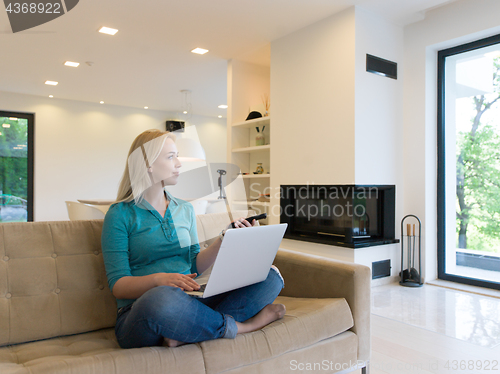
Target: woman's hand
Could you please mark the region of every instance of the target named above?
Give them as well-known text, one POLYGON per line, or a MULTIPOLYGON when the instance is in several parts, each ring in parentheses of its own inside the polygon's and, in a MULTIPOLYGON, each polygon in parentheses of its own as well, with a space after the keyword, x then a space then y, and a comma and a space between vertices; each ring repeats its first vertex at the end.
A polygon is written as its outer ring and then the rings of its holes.
POLYGON ((198 283, 194 279, 197 275, 196 273, 188 274, 187 275, 178 273, 157 273, 156 276, 156 286, 169 286, 181 288, 184 291, 189 291, 198 290, 200 287, 198 283))
POLYGON ((232 228, 232 224, 234 223, 235 228, 240 228, 256 226, 257 224, 257 220, 254 219, 252 223, 252 224, 248 222, 245 218, 246 217, 240 217, 240 218, 236 220, 229 224, 226 230, 232 228))

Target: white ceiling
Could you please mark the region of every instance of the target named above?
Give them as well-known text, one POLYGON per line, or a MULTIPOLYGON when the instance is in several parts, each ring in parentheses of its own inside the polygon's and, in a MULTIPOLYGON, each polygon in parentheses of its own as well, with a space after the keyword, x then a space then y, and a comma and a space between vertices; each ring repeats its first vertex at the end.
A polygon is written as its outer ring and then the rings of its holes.
POLYGON ((0 90, 4 91, 47 96, 51 94, 58 98, 109 104, 178 112, 183 100, 182 89, 190 89, 194 114, 216 116, 226 112, 216 106, 226 103, 226 68, 228 59, 235 58, 269 66, 270 54, 270 42, 340 11, 352 5, 357 5, 381 15, 402 26, 423 19, 425 11, 457 0, 141 0, 81 0, 70 12, 50 22, 28 30, 12 34, 6 12, 0 11, 0 90), (102 25, 120 30, 114 37, 97 32, 102 25), (211 51, 202 56, 189 52, 197 46, 211 51), (82 63, 78 68, 67 67, 62 64, 68 60, 82 63), (44 85, 45 80, 57 80, 60 84, 55 87, 44 85), (86 61, 94 62, 92 66, 85 65, 86 61))

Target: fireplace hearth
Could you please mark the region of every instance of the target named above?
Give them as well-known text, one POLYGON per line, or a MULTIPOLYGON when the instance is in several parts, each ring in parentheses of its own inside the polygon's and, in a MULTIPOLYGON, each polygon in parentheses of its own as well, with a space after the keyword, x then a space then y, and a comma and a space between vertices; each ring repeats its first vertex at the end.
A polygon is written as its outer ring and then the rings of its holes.
POLYGON ((289 224, 284 238, 352 248, 360 248, 400 242, 395 237, 395 185, 281 185, 281 211, 280 222, 289 224))

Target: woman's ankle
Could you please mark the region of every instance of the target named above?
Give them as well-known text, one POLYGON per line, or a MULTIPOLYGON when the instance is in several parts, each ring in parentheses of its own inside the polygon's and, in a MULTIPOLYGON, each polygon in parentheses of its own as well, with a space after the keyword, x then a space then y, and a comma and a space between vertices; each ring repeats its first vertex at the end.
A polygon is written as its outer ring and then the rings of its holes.
POLYGON ((186 343, 175 340, 167 338, 164 338, 164 342, 163 345, 171 348, 183 345, 188 343, 186 343))

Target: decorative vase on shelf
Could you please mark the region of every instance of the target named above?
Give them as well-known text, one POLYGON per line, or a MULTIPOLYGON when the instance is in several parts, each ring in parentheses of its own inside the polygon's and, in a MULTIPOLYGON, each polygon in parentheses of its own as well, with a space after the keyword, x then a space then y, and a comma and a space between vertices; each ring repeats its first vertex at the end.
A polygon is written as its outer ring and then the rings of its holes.
POLYGON ((260 146, 265 145, 265 138, 263 133, 258 133, 255 139, 256 139, 256 146, 260 146))
POLYGON ((262 165, 262 163, 258 163, 257 165, 258 165, 255 173, 258 174, 262 174, 264 173, 264 169, 262 165))

